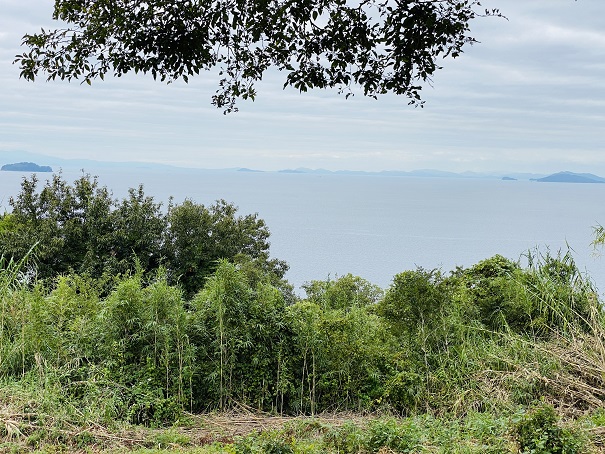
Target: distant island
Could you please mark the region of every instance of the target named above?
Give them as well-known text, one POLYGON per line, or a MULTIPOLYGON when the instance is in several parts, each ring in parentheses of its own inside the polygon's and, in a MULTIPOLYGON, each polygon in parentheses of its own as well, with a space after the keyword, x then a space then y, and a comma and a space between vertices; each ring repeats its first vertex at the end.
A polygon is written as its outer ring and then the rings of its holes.
POLYGON ((54 170, 49 166, 41 166, 32 162, 21 162, 17 163, 3 165, 0 169, 2 171, 16 171, 37 172, 51 172, 54 170))
POLYGON ((306 174, 318 176, 360 176, 383 177, 444 178, 469 179, 496 179, 506 181, 522 181, 572 183, 605 183, 605 178, 589 173, 578 173, 566 171, 550 174, 508 169, 489 171, 467 171, 455 172, 428 168, 412 170, 330 170, 323 168, 309 168, 305 167, 285 168, 278 170, 268 170, 245 167, 215 168, 178 167, 178 166, 148 162, 123 162, 101 161, 86 159, 65 159, 42 154, 20 151, 2 152, 3 161, 16 163, 2 166, 0 170, 7 171, 36 172, 51 172, 55 169, 61 168, 65 171, 79 171, 84 169, 88 172, 99 173, 110 171, 138 172, 143 171, 166 172, 187 172, 196 171, 205 172, 224 171, 254 174, 269 174, 273 173, 290 174, 306 174), (34 162, 47 162, 49 166, 40 166, 34 162))
POLYGON ((566 171, 553 174, 543 178, 536 179, 533 181, 544 182, 574 183, 605 183, 605 178, 600 177, 596 175, 588 173, 577 173, 566 171))

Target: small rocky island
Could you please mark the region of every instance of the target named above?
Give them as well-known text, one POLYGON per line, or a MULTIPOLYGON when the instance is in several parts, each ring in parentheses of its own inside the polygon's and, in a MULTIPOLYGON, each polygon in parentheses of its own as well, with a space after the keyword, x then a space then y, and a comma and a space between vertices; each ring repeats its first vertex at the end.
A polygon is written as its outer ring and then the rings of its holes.
POLYGON ((53 172, 52 168, 49 166, 41 166, 37 164, 30 162, 19 162, 21 163, 16 163, 3 165, 0 169, 2 171, 15 171, 36 172, 53 172))
POLYGON ((571 183, 605 183, 605 178, 600 177, 596 175, 588 173, 575 173, 573 172, 565 171, 563 172, 556 173, 543 178, 537 179, 534 181, 543 182, 548 182, 571 183))

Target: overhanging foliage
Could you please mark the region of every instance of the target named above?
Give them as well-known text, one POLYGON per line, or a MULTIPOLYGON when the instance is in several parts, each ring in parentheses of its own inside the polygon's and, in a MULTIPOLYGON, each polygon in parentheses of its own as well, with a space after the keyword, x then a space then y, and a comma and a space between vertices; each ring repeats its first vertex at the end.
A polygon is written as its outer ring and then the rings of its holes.
POLYGON ((80 79, 87 83, 111 73, 118 77, 130 72, 143 72, 165 81, 184 80, 203 71, 217 70, 220 78, 219 87, 212 100, 213 104, 228 111, 234 110, 236 99, 255 99, 254 83, 260 80, 270 67, 286 73, 284 87, 292 86, 301 91, 316 88, 335 88, 349 96, 357 85, 365 95, 376 98, 380 94, 393 93, 407 96, 412 104, 422 103, 419 91, 439 67, 437 61, 443 57, 458 57, 465 45, 477 42, 470 34, 470 22, 478 16, 499 15, 498 10, 481 10, 480 1, 462 0, 357 0, 150 0, 146 2, 135 0, 56 0, 53 18, 64 22, 67 27, 24 36, 23 43, 29 50, 15 58, 25 79, 34 80, 41 71, 50 79, 80 79))

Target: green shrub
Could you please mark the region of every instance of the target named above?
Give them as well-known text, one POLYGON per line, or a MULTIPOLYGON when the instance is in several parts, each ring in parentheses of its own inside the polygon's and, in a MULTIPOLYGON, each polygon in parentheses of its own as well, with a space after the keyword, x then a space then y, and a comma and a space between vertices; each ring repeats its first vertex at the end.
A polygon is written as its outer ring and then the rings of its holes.
POLYGON ((582 453, 585 445, 585 440, 576 432, 559 426, 559 418, 554 409, 551 405, 542 404, 535 407, 528 412, 520 412, 515 418, 513 431, 515 438, 519 445, 521 452, 525 454, 571 454, 582 453))
POLYGON ((160 427, 169 425, 179 420, 183 413, 183 407, 176 397, 170 398, 163 398, 157 391, 146 392, 138 389, 133 393, 132 400, 128 403, 127 418, 132 424, 137 424, 154 427, 160 427))
POLYGON ((324 434, 323 441, 327 453, 332 451, 343 454, 353 454, 361 452, 366 445, 367 441, 366 439, 367 435, 363 430, 351 422, 347 422, 343 426, 330 430, 324 434))
POLYGON ((377 311, 392 327, 395 334, 415 336, 418 329, 427 326, 433 326, 440 321, 443 308, 450 302, 450 295, 446 288, 442 286, 443 280, 441 273, 437 270, 426 270, 419 268, 414 271, 406 271, 395 276, 393 282, 382 300, 378 305, 377 311))
POLYGON ((532 311, 532 329, 541 336, 550 335, 554 332, 562 334, 590 329, 591 323, 597 319, 602 318, 603 312, 602 307, 598 300, 597 292, 592 283, 578 268, 570 252, 563 254, 559 253, 555 256, 548 253, 529 255, 529 267, 524 273, 521 280, 526 293, 531 301, 532 311))
POLYGON ((185 435, 173 430, 167 430, 157 434, 153 437, 153 441, 155 446, 160 449, 164 449, 173 447, 178 446, 186 446, 191 442, 191 438, 185 435))
POLYGON ((403 414, 411 414, 416 410, 426 396, 426 381, 424 377, 413 371, 405 370, 392 375, 386 384, 385 388, 385 392, 383 397, 394 409, 403 414))
POLYGON ((293 454, 294 452, 292 441, 287 439, 281 431, 273 431, 271 432, 264 432, 259 434, 255 433, 238 439, 235 443, 235 450, 236 454, 293 454))
POLYGON ((482 261, 466 270, 458 270, 449 280, 449 285, 453 287, 456 303, 465 305, 468 318, 477 318, 487 329, 500 332, 509 330, 516 333, 547 338, 555 332, 563 334, 588 327, 595 316, 600 317, 602 312, 595 289, 590 281, 577 267, 570 252, 553 255, 549 253, 529 252, 527 256, 528 266, 522 269, 518 263, 498 255, 482 261))
POLYGON ((402 453, 407 453, 414 452, 421 446, 422 438, 422 431, 410 420, 399 421, 394 419, 389 419, 385 420, 381 419, 372 422, 369 426, 369 438, 367 441, 367 447, 370 452, 377 452, 383 448, 387 448, 395 452, 402 453))
POLYGON ((82 449, 87 447, 88 446, 95 444, 97 441, 94 435, 87 431, 82 431, 84 432, 78 433, 75 437, 75 442, 78 447, 78 448, 82 449))
POLYGON ((520 297, 522 290, 518 284, 516 277, 521 269, 518 263, 514 262, 499 255, 495 255, 478 263, 463 272, 463 285, 470 298, 470 302, 477 309, 479 320, 489 329, 498 331, 510 328, 516 331, 523 331, 531 324, 531 309, 529 301, 520 297))

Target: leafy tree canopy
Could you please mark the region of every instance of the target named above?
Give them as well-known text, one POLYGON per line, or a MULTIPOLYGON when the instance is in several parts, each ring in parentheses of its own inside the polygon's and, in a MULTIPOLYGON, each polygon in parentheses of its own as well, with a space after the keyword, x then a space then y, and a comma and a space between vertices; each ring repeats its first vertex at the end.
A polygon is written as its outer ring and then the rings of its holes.
POLYGON ((57 173, 38 190, 38 179, 35 174, 23 179, 20 193, 9 200, 13 212, 0 216, 0 255, 20 260, 27 255, 34 244, 37 278, 45 279, 72 272, 88 274, 93 277, 108 276, 133 271, 137 266, 148 272, 164 267, 171 283, 179 282, 188 297, 203 287, 206 277, 214 272, 221 258, 237 262, 247 275, 257 275, 256 281, 269 280, 287 293, 291 291, 283 279, 288 267, 286 263, 269 257, 269 231, 264 222, 255 215, 240 216, 236 207, 222 200, 209 207, 187 200, 181 205, 170 205, 166 213, 151 196, 145 195, 142 186, 129 190, 128 195, 121 200, 114 199, 110 191, 88 175, 84 175, 70 185, 57 173))
POLYGON ((438 67, 437 58, 458 57, 465 45, 477 42, 470 34, 470 21, 478 16, 499 15, 498 10, 481 10, 481 2, 473 0, 203 0, 55 0, 54 19, 65 22, 65 28, 24 35, 23 44, 30 49, 17 57, 22 77, 33 81, 40 71, 46 73, 48 79, 81 79, 87 83, 111 73, 118 77, 131 71, 147 73, 164 81, 184 80, 205 70, 216 70, 220 78, 219 87, 211 102, 218 107, 232 112, 238 98, 255 99, 254 85, 271 66, 286 73, 284 87, 291 85, 302 92, 312 88, 335 88, 349 96, 357 85, 365 95, 373 97, 390 92, 407 96, 412 104, 422 103, 419 93, 423 82, 428 81, 438 67))

